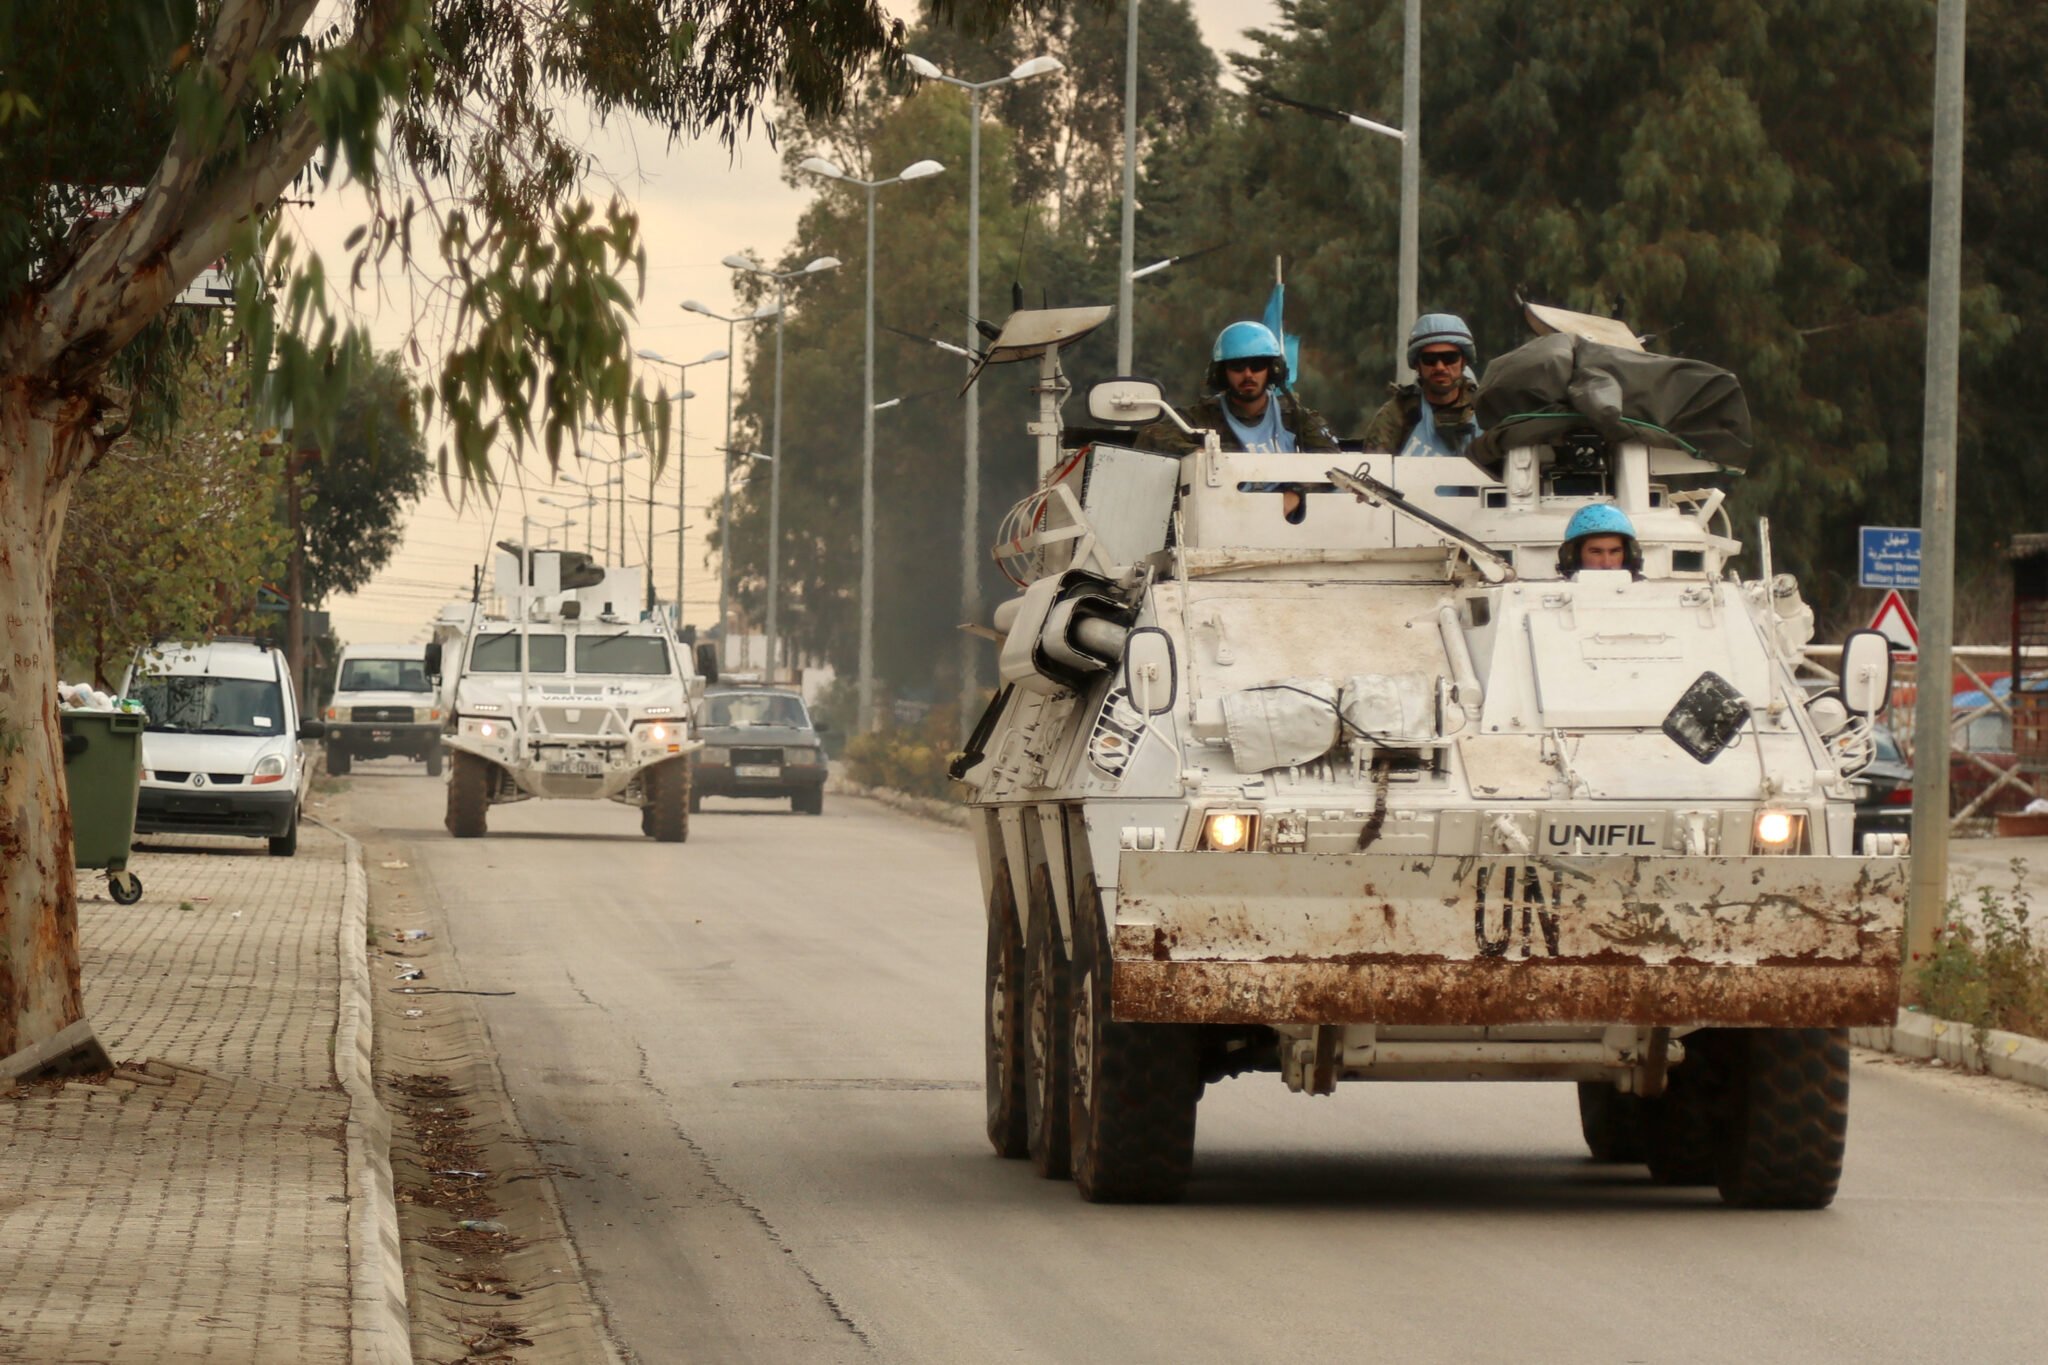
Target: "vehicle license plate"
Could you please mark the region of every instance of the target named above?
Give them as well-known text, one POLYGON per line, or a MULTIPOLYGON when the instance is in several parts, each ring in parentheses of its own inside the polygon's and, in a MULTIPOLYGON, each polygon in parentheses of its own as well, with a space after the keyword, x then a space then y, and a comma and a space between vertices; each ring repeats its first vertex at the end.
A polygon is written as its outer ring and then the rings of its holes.
POLYGON ((393 736, 391 730, 372 730, 371 735, 373 742, 389 742, 393 736))
POLYGON ((775 765, 744 764, 735 766, 735 775, 741 778, 778 778, 781 774, 781 769, 775 765))
POLYGON ((546 768, 550 773, 588 777, 598 777, 603 775, 603 765, 593 760, 583 759, 558 759, 549 761, 546 768))

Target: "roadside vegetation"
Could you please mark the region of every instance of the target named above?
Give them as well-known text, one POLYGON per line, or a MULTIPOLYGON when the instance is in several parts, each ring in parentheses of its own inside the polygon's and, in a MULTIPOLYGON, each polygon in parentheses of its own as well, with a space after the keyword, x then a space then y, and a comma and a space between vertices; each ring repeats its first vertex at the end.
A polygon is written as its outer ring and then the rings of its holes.
POLYGON ((894 726, 851 737, 844 746, 847 777, 866 786, 887 788, 917 796, 941 800, 959 800, 959 786, 947 775, 947 768, 958 748, 956 715, 951 708, 936 708, 915 726, 894 726))
POLYGON ((2006 892, 1988 886, 1978 888, 1975 913, 1966 912, 1959 897, 1950 901, 1948 921, 1940 933, 1933 956, 1919 969, 1913 984, 1919 1007, 1927 1013, 1968 1025, 1974 1031, 1976 1048, 1981 1053, 1992 1029, 2048 1039, 2048 947, 2037 940, 2030 926, 2031 909, 2025 888, 2025 861, 2012 860, 2013 884, 2006 892))

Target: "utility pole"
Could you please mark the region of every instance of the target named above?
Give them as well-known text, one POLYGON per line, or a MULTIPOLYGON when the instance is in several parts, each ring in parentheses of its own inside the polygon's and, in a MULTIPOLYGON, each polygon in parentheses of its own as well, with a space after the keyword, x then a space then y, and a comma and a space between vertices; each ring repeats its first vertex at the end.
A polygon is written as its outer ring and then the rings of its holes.
POLYGON ((1966 0, 1939 0, 1936 22, 1928 304, 1925 373, 1921 507, 1922 548, 1918 690, 1915 710, 1911 880, 1904 967, 1908 973, 1931 956, 1947 905, 1953 600, 1954 502, 1958 408, 1959 333, 1966 0))
POLYGON ((1405 0, 1403 41, 1402 128, 1403 138, 1400 179, 1400 222, 1397 335, 1394 346, 1398 376, 1405 382, 1414 376, 1406 361, 1408 337, 1419 313, 1419 198, 1421 81, 1421 0, 1405 0))

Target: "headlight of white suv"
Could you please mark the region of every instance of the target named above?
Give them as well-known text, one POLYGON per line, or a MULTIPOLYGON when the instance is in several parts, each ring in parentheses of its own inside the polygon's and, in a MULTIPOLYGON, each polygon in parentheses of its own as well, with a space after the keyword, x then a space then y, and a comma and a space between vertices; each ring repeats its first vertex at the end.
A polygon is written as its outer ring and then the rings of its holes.
POLYGON ((285 773, 285 759, 282 755, 272 754, 259 759, 253 770, 252 785, 281 781, 285 773))

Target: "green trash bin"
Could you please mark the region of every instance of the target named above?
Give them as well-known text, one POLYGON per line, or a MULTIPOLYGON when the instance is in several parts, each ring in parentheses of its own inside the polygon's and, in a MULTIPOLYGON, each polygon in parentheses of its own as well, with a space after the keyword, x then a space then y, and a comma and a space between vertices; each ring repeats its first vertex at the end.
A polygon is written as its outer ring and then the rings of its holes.
POLYGON ((60 713, 66 781, 72 817, 76 865, 83 869, 105 869, 111 897, 120 904, 134 904, 142 895, 141 882, 127 867, 134 831, 142 764, 141 745, 147 717, 141 712, 73 711, 60 713))

